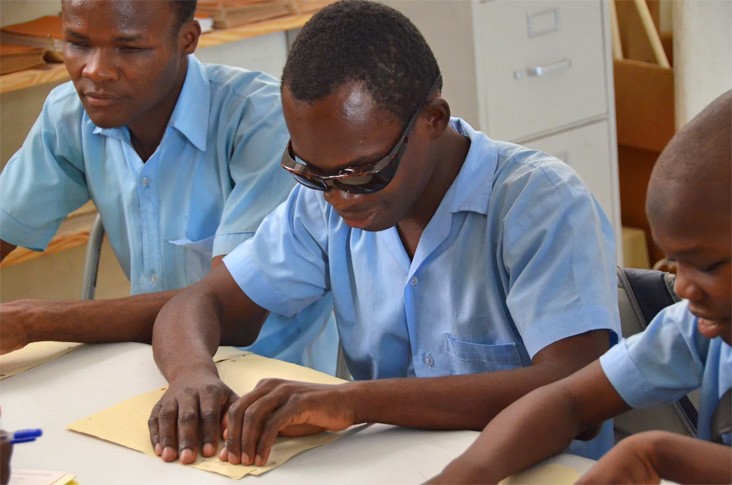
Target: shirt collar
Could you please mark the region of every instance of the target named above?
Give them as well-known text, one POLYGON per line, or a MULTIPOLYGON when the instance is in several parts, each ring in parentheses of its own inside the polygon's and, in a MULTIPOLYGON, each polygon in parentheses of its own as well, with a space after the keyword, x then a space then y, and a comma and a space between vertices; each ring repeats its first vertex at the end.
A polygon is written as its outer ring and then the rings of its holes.
POLYGON ((202 151, 206 151, 206 145, 210 104, 210 88, 209 81, 203 66, 193 55, 188 55, 188 67, 185 81, 178 100, 170 119, 169 125, 184 135, 197 148, 202 151))
MULTIPOLYGON (((192 54, 188 56, 188 65, 185 80, 180 94, 170 118, 168 126, 176 129, 183 135, 199 150, 205 151, 206 145, 210 104, 210 85, 203 65, 192 54)), ((127 127, 109 128, 102 128, 95 126, 93 133, 121 139, 129 141, 129 134, 127 127)))
POLYGON ((488 204, 492 190, 494 176, 497 164, 498 153, 495 143, 483 133, 475 130, 466 122, 459 118, 451 118, 450 127, 462 135, 467 136, 471 143, 468 153, 461 169, 445 196, 444 201, 451 212, 470 211, 484 214, 488 213, 488 204))

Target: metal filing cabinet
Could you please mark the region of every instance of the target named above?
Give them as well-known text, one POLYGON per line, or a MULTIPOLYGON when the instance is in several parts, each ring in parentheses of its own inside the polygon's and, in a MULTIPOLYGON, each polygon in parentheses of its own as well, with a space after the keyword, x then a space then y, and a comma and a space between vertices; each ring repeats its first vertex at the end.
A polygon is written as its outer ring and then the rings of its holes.
POLYGON ((450 105, 454 116, 459 116, 494 139, 514 142, 553 154, 572 166, 581 176, 600 203, 613 224, 616 236, 618 261, 622 254, 613 83, 610 45, 609 4, 604 0, 385 0, 389 4, 406 14, 421 31, 435 53, 445 80, 443 95, 450 105))

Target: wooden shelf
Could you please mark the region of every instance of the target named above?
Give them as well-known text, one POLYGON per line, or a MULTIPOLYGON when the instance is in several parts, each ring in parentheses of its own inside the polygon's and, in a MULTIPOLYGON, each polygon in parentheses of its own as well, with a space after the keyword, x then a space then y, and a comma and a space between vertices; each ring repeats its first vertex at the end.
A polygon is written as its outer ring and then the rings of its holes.
MULTIPOLYGON (((215 30, 201 35, 199 42, 199 48, 205 48, 220 45, 258 36, 300 28, 310 19, 314 12, 302 14, 296 14, 269 19, 235 28, 215 30)), ((69 76, 63 64, 48 64, 42 67, 3 75, 0 76, 0 94, 25 89, 38 85, 69 80, 69 76)))
POLYGON ((198 47, 203 48, 229 43, 248 38, 297 29, 303 26, 312 16, 316 12, 310 12, 302 14, 296 14, 273 18, 233 28, 214 30, 200 36, 198 47))

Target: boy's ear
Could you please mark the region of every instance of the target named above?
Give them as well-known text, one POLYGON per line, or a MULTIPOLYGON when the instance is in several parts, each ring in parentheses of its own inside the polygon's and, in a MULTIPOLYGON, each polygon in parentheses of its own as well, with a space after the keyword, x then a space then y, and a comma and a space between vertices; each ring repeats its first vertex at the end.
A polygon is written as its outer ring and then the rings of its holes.
POLYGON ((192 54, 196 49, 201 33, 200 25, 197 20, 194 19, 185 23, 185 24, 181 26, 179 34, 179 40, 182 45, 182 49, 185 54, 192 54))
POLYGON ((446 100, 440 97, 437 97, 427 102, 423 111, 425 113, 428 120, 428 129, 432 140, 439 138, 448 126, 450 119, 450 107, 446 100))

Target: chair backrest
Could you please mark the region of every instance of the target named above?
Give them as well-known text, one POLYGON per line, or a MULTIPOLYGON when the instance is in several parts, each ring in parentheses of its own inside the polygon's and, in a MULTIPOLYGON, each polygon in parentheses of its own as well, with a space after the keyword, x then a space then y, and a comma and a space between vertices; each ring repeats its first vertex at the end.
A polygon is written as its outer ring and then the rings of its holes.
POLYGON ((101 216, 97 214, 89 234, 89 238, 87 244, 82 284, 81 299, 86 300, 93 300, 95 296, 96 285, 104 232, 101 216))
MULTIPOLYGON (((644 330, 653 318, 664 308, 681 300, 673 291, 675 274, 647 269, 623 268, 617 267, 618 300, 623 337, 628 337, 644 330)), ((634 409, 615 418, 616 437, 622 438, 633 433, 655 429, 661 429, 691 436, 696 435, 697 409, 688 395, 673 404, 649 409, 634 409)), ((690 397, 696 399, 698 393, 690 397)))

